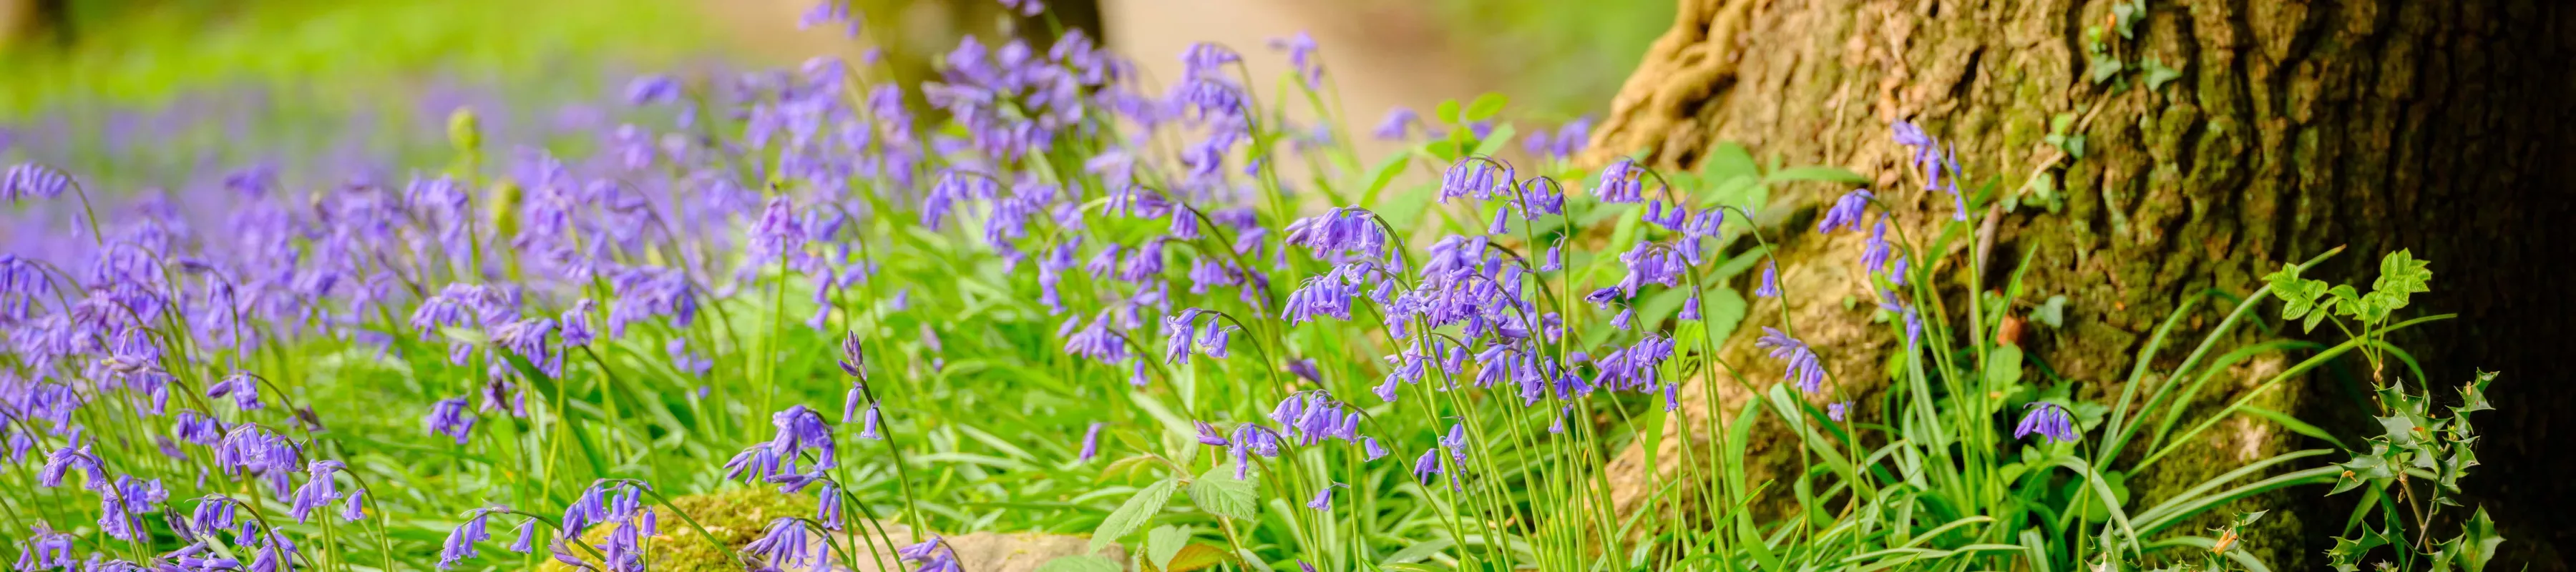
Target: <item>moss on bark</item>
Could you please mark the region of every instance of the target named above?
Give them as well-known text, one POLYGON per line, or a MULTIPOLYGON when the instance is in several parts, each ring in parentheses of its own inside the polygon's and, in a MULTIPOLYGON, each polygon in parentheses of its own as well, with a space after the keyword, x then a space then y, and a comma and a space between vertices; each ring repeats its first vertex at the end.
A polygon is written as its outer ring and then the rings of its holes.
MULTIPOLYGON (((2241 295, 2255 289, 2262 273, 2342 245, 2350 249, 2318 274, 2368 281, 2378 253, 2406 248, 2436 263, 2435 292, 2416 306, 2424 312, 2461 312, 2461 321, 2408 339, 2440 386, 2466 380, 2474 367, 2545 373, 2551 358, 2537 344, 2479 343, 2468 332, 2530 337, 2567 336, 2567 302, 2546 292, 2571 272, 2542 262, 2570 236, 2570 127, 2576 127, 2576 83, 2566 72, 2576 49, 2576 6, 2544 1, 2252 0, 2152 1, 2130 40, 2111 40, 2111 55, 2131 68, 2112 81, 2093 81, 2085 29, 2113 21, 2111 0, 1681 0, 1678 20, 1639 65, 1592 142, 1592 159, 1641 152, 1662 168, 1688 168, 1718 142, 1733 141, 1796 163, 1838 164, 1872 176, 1909 225, 1948 215, 1947 198, 1910 189, 1905 151, 1888 140, 1888 122, 1910 119, 1956 147, 1974 182, 2010 191, 2040 173, 2058 180, 2061 208, 2010 211, 1996 228, 1987 285, 2030 253, 2032 301, 2063 294, 2071 301, 2063 328, 2038 327, 2025 342, 2035 359, 2080 385, 2080 396, 2115 396, 2148 332, 2192 294, 2213 289, 2241 295), (2086 152, 2073 158, 2045 141, 2057 116, 2073 118, 2086 152), (2149 89, 2147 61, 2179 73, 2149 89)), ((2323 445, 2262 424, 2230 422, 2203 446, 2131 484, 2149 500, 2215 475, 2251 456, 2323 445)), ((2281 569, 2311 568, 2330 535, 2343 518, 2318 511, 2318 490, 2246 499, 2228 510, 2288 508, 2246 537, 2281 569)), ((1847 239, 1791 237, 1783 254, 1820 275, 1790 301, 1802 327, 1854 329, 1868 314, 1839 309, 1841 298, 1862 283, 1842 274, 1854 249, 1847 239)), ((2352 421, 2348 385, 2368 382, 2366 373, 2310 376, 2298 389, 2267 396, 2265 405, 2315 420, 2352 421)), ((2509 534, 2539 543, 2571 517, 2495 506, 2509 534)), ((2575 473, 2564 459, 2527 461, 2535 477, 2507 475, 2482 485, 2493 496, 2575 473)), ((1809 341, 1834 350, 1837 372, 1874 372, 1879 345, 1809 341)), ((2554 431, 2543 419, 2522 416, 2501 448, 2528 448, 2554 431)), ((2508 547, 2536 569, 2564 569, 2552 550, 2508 547)), ((1814 208, 1842 189, 1815 187, 1785 193, 1800 208, 1814 208)), ((1943 260, 1952 292, 1965 289, 1964 251, 1943 260)), ((2220 316, 2208 313, 2178 328, 2177 340, 2194 340, 2220 316)), ((2535 403, 2567 403, 2570 390, 2534 386, 2535 403)), ((2182 350, 2168 350, 2149 369, 2173 368, 2182 350)), ((1776 322, 1776 313, 1757 307, 1750 327, 1776 322)), ((1767 383, 1779 372, 1756 367, 1749 382, 1767 383)), ((1741 344, 1722 353, 1750 358, 1741 344)))

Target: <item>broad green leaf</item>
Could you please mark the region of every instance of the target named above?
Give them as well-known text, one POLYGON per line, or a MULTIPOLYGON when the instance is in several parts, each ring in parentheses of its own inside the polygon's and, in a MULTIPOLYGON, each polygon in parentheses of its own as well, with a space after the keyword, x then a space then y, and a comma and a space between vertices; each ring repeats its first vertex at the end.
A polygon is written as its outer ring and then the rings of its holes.
POLYGON ((1187 528, 1169 525, 1163 525, 1148 532, 1144 553, 1148 561, 1158 569, 1169 569, 1171 561, 1190 540, 1191 535, 1187 528))
POLYGON ((1508 104, 1508 97, 1498 93, 1487 93, 1477 97, 1467 106, 1463 116, 1458 117, 1458 123, 1472 123, 1487 120, 1501 111, 1508 104))
POLYGON ((1484 137, 1480 140, 1474 150, 1474 154, 1479 155, 1490 156, 1501 151, 1513 138, 1517 132, 1515 127, 1509 124, 1502 124, 1494 128, 1484 137))
POLYGON ((2023 354, 2019 347, 2007 345, 1998 348, 1989 354, 1985 365, 1984 378, 1989 390, 2013 386, 2021 381, 2023 370, 2023 354))
POLYGON ((1160 510, 1168 501, 1177 486, 1177 481, 1166 478, 1143 489, 1111 513, 1094 532, 1089 544, 1089 551, 1096 553, 1109 544, 1133 532, 1160 510))
POLYGON ((1393 180, 1402 174, 1411 163, 1411 155, 1404 153, 1396 153, 1390 155, 1381 161, 1378 166, 1371 170, 1369 176, 1370 184, 1363 193, 1358 204, 1363 205, 1375 205, 1381 193, 1393 180))
POLYGON ((1058 557, 1039 566, 1035 572, 1122 572, 1123 567, 1116 561, 1098 555, 1084 554, 1058 557))
POLYGON ((1249 521, 1258 517, 1257 495, 1254 483, 1250 480, 1236 479, 1229 463, 1219 463, 1191 483, 1188 493, 1194 504, 1203 510, 1225 517, 1249 521))
POLYGON ((1186 545, 1162 567, 1162 572, 1191 572, 1210 568, 1233 559, 1221 548, 1202 543, 1186 545))
POLYGON ((1793 167, 1772 173, 1762 178, 1763 183, 1774 183, 1796 181, 1820 181, 1856 184, 1868 184, 1869 179, 1859 174, 1839 167, 1819 166, 1793 167))
POLYGON ((1456 125, 1461 124, 1460 117, 1460 104, 1454 99, 1440 101, 1434 108, 1434 118, 1443 124, 1456 125))
POLYGON ((1731 142, 1722 142, 1704 158, 1700 175, 1707 181, 1722 181, 1738 177, 1745 177, 1759 179, 1761 175, 1758 164, 1747 149, 1739 144, 1731 142))
POLYGON ((1390 565, 1413 563, 1422 561, 1455 545, 1451 539, 1438 538, 1418 542, 1400 549, 1386 558, 1383 564, 1390 565))

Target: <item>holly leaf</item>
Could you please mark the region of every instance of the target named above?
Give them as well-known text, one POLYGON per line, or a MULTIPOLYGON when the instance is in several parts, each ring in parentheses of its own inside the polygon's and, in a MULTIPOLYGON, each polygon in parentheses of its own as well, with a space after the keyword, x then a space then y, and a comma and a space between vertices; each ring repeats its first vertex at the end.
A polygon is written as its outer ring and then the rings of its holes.
POLYGON ((2484 567, 2495 554, 2497 547, 2506 539, 2496 532, 2493 521, 2481 507, 2468 522, 2464 524, 2463 535, 2454 541, 2460 544, 2459 564, 2470 572, 2483 572, 2484 567))
POLYGON ((2389 445, 2396 448, 2412 448, 2417 445, 2417 440, 2414 430, 2417 426, 2407 417, 2403 416, 2377 417, 2378 422, 2382 426, 2389 445))
POLYGON ((2365 527, 2358 538, 2346 538, 2338 537, 2334 539, 2334 547, 2327 551, 2331 567, 2340 572, 2358 572, 2360 565, 2371 549, 2387 544, 2387 537, 2379 532, 2365 527))

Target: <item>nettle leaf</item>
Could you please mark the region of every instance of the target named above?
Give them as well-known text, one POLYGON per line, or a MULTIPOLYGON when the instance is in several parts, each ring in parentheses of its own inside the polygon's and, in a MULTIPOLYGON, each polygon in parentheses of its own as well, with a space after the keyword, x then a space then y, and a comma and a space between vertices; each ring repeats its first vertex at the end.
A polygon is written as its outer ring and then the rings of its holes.
POLYGON ((1258 509, 1255 483, 1250 480, 1235 478, 1229 465, 1220 463, 1189 484, 1188 495, 1199 508, 1220 516, 1242 520, 1251 520, 1258 517, 1258 509))
POLYGON ((1111 513, 1094 532, 1089 544, 1089 551, 1096 553, 1112 542, 1133 532, 1162 509, 1178 486, 1178 481, 1166 478, 1143 489, 1111 513))

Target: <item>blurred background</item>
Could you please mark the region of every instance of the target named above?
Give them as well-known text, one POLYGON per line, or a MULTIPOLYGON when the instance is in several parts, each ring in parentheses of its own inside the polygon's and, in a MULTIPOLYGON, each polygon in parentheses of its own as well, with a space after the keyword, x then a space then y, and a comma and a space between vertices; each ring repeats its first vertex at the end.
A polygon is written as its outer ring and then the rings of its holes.
POLYGON ((866 31, 798 29, 815 0, 0 0, 0 146, 94 173, 184 174, 215 161, 402 161, 406 149, 439 145, 447 112, 468 105, 529 141, 579 133, 603 120, 622 83, 641 72, 789 68, 817 54, 851 58, 876 47, 913 81, 966 34, 990 39, 1014 31, 1043 39, 1064 28, 1083 29, 1134 58, 1152 78, 1177 77, 1179 52, 1194 41, 1220 42, 1246 54, 1258 74, 1287 69, 1283 58, 1265 47, 1270 39, 1308 31, 1320 42, 1350 122, 1363 129, 1395 105, 1427 110, 1436 101, 1493 91, 1511 94, 1517 114, 1553 122, 1598 113, 1652 40, 1669 24, 1674 5, 1666 0, 1591 2, 1532 0, 1064 0, 1037 19, 1016 18, 994 0, 856 0, 866 31))

